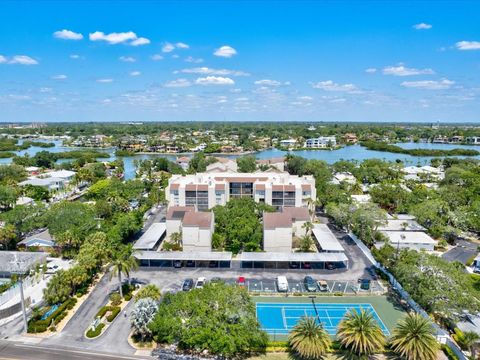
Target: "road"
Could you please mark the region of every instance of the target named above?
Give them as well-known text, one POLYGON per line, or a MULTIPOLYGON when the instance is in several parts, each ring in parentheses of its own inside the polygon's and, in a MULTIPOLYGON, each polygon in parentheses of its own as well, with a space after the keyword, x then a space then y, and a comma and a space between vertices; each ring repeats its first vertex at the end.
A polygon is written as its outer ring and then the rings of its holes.
POLYGON ((80 349, 69 349, 65 348, 39 345, 32 345, 22 344, 4 341, 0 341, 0 360, 67 360, 74 359, 83 360, 112 360, 112 359, 127 360, 152 359, 149 357, 127 356, 109 353, 104 353, 96 351, 91 351, 80 349))

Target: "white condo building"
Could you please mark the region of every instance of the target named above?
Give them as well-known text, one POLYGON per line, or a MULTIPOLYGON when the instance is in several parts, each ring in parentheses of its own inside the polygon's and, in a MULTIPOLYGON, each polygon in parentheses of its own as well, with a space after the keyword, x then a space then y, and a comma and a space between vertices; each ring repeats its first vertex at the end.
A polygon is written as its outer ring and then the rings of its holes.
POLYGON ((305 142, 304 147, 307 148, 320 148, 335 147, 336 145, 336 140, 335 136, 322 136, 322 137, 307 139, 305 142))
POLYGON ((298 176, 285 173, 271 173, 267 172, 249 173, 217 172, 215 173, 198 173, 194 175, 174 175, 170 178, 166 193, 166 197, 169 206, 195 206, 197 210, 204 211, 212 208, 217 205, 225 205, 231 198, 246 197, 252 198, 257 202, 262 202, 280 209, 287 207, 307 207, 309 199, 316 199, 315 181, 313 176, 298 176))

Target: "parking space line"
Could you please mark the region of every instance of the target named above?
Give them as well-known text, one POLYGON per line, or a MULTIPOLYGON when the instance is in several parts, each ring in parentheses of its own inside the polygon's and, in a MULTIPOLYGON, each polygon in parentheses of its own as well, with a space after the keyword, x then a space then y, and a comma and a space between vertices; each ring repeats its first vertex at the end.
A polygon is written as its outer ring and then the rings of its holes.
POLYGON ((330 293, 332 293, 335 287, 336 281, 334 281, 331 290, 330 288, 330 293))

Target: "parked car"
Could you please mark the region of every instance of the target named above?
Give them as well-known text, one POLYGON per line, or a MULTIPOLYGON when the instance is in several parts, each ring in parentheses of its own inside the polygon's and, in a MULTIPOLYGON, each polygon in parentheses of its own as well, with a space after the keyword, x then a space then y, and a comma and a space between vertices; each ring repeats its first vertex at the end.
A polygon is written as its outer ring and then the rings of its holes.
POLYGON ((192 260, 187 260, 186 265, 186 267, 195 267, 195 262, 192 260))
POLYGON ((328 270, 334 270, 336 268, 334 263, 328 262, 326 263, 325 264, 325 268, 328 270))
POLYGON ((218 262, 216 261, 210 261, 209 264, 209 268, 214 268, 218 267, 218 262))
POLYGON ((185 279, 182 285, 182 290, 185 291, 189 291, 193 288, 194 284, 194 283, 193 279, 189 278, 188 278, 186 279, 185 279))
POLYGON ((289 266, 290 266, 291 269, 298 269, 300 267, 300 263, 298 262, 290 262, 289 266))
POLYGON ((237 281, 238 286, 243 287, 245 287, 245 277, 241 276, 240 276, 237 281))
POLYGON ((200 289, 202 289, 204 286, 206 282, 206 278, 204 277, 199 277, 196 282, 195 287, 195 288, 200 289))
POLYGON ((377 274, 375 268, 372 266, 367 268, 367 271, 372 278, 373 280, 377 280, 377 274))
POLYGON ((370 286, 371 280, 367 279, 360 279, 360 289, 365 290, 370 290, 370 286))
POLYGON ((329 290, 328 285, 328 283, 324 280, 320 280, 317 282, 319 290, 322 292, 327 292, 329 290))
POLYGON ((288 292, 289 287, 288 284, 287 278, 284 276, 278 276, 276 279, 277 288, 278 292, 288 292))
POLYGON ((181 268, 183 265, 182 261, 180 260, 175 260, 173 263, 174 268, 181 268))
POLYGON ((310 276, 305 276, 304 279, 304 286, 307 292, 315 292, 317 289, 316 283, 315 283, 314 279, 310 276))
POLYGON ((311 269, 311 265, 310 262, 304 262, 303 265, 303 269, 311 269))

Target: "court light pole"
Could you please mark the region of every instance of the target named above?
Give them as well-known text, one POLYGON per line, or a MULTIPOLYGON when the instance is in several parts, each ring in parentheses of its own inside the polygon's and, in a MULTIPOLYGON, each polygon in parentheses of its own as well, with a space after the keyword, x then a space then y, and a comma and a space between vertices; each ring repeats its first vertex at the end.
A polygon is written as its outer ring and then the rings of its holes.
POLYGON ((317 297, 314 295, 310 295, 309 298, 311 299, 314 310, 316 314, 317 320, 320 324, 321 323, 316 305, 314 299, 317 297))

